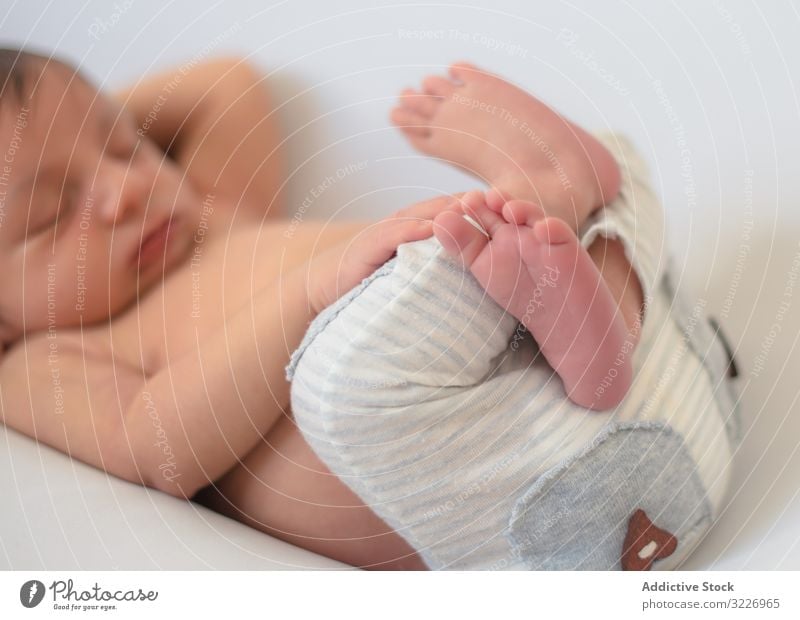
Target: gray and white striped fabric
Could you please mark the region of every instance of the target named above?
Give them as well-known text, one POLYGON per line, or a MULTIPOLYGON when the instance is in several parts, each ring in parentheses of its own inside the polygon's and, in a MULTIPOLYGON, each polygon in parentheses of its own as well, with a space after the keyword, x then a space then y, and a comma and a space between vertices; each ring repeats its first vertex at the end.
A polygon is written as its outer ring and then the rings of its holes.
POLYGON ((432 239, 400 246, 396 257, 318 316, 288 366, 294 416, 302 433, 323 462, 369 506, 412 545, 431 569, 618 569, 630 515, 642 508, 654 524, 678 538, 677 551, 653 564, 653 569, 670 569, 685 559, 719 514, 728 486, 733 448, 739 437, 735 395, 725 376, 727 357, 700 307, 675 292, 673 269, 667 262, 662 209, 648 185, 646 169, 628 142, 608 135, 604 139, 625 173, 620 198, 591 217, 579 233, 586 248, 598 234, 621 239, 648 301, 640 341, 633 353, 634 383, 621 405, 601 414, 568 401, 560 379, 540 354, 534 340, 432 239))

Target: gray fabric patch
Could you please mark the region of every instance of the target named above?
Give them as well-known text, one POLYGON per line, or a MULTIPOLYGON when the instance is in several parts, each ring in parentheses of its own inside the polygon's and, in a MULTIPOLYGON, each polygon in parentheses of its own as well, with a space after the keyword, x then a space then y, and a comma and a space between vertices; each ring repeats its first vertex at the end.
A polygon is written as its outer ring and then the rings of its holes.
POLYGON ((618 570, 629 519, 637 508, 643 509, 654 524, 678 537, 676 554, 680 554, 684 545, 695 542, 699 531, 704 531, 712 525, 711 507, 704 487, 696 471, 696 464, 686 448, 682 436, 665 424, 654 422, 636 422, 611 425, 582 451, 543 474, 517 502, 512 513, 508 538, 513 549, 531 570, 618 570))

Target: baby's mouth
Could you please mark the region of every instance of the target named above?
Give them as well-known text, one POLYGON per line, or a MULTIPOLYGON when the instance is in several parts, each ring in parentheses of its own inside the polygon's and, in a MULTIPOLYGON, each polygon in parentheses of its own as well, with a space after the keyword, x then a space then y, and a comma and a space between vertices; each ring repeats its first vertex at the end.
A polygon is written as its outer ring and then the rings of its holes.
POLYGON ((134 266, 144 267, 162 256, 165 249, 174 235, 176 228, 177 218, 173 217, 164 220, 144 237, 140 245, 132 254, 130 263, 134 266))

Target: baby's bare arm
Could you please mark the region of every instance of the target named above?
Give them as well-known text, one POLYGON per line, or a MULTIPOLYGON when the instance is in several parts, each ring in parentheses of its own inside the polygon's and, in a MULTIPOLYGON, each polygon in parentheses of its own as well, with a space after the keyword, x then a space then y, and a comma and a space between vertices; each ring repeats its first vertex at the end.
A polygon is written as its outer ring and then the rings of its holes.
POLYGON ((291 352, 299 345, 303 335, 314 315, 306 294, 306 277, 301 269, 286 276, 283 281, 263 289, 229 321, 213 333, 197 333, 197 345, 193 350, 145 381, 125 412, 124 421, 126 431, 138 451, 137 458, 143 470, 149 473, 148 484, 176 496, 188 498, 232 467, 251 450, 281 415, 288 411, 289 387, 285 377, 285 368, 291 352), (158 415, 169 447, 154 442, 153 415, 158 415), (163 474, 167 459, 166 448, 172 456, 169 475, 163 474))
POLYGON ((0 367, 0 422, 18 431, 84 462, 130 481, 141 482, 141 477, 121 423, 124 406, 133 397, 142 381, 141 371, 107 355, 99 355, 85 347, 65 330, 51 339, 46 333, 31 334, 17 342, 7 351, 0 367))
POLYGON ((186 171, 189 179, 201 193, 213 193, 221 199, 262 214, 275 202, 273 209, 278 209, 275 191, 281 184, 284 171, 275 122, 275 114, 262 75, 250 64, 238 58, 225 58, 205 62, 189 68, 178 67, 144 79, 115 96, 132 113, 142 135, 154 140, 162 150, 167 151, 186 171))
POLYGON ((213 333, 198 333, 198 346, 190 353, 151 377, 143 377, 143 371, 70 338, 50 339, 42 333, 20 341, 5 354, 0 370, 0 422, 87 463, 126 480, 156 488, 180 497, 188 497, 221 475, 245 456, 288 406, 289 392, 284 370, 290 351, 297 347, 313 315, 307 301, 305 272, 297 269, 282 282, 262 290, 225 325, 213 333))

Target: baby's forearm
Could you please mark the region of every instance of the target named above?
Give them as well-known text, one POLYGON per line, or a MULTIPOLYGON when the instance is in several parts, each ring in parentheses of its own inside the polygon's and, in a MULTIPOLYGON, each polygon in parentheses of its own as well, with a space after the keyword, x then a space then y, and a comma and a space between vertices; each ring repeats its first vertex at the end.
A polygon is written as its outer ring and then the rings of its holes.
POLYGON ((147 380, 126 414, 125 425, 130 443, 136 447, 137 460, 145 482, 165 492, 182 497, 190 497, 201 488, 218 478, 248 453, 281 415, 288 411, 289 388, 285 378, 285 368, 291 351, 297 348, 313 316, 307 300, 304 272, 298 270, 284 277, 281 282, 263 289, 245 306, 213 334, 197 333, 197 347, 147 380), (165 446, 153 442, 153 410, 157 413, 169 445, 165 446), (169 450, 174 471, 169 477, 162 476, 159 467, 165 460, 165 449, 169 450))

